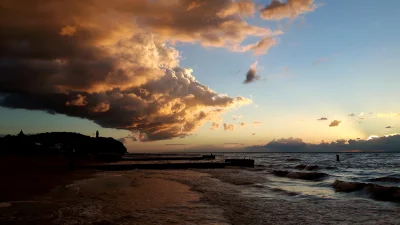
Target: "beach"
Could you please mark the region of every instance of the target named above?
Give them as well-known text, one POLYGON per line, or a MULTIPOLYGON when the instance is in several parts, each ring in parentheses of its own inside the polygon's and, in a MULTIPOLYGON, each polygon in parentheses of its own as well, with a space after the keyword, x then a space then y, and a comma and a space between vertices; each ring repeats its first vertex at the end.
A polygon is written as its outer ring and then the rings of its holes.
MULTIPOLYGON (((370 180, 374 177, 385 176, 389 173, 394 177, 398 175, 398 159, 393 155, 379 154, 375 155, 350 154, 342 155, 342 164, 333 162, 332 165, 323 160, 330 160, 332 154, 260 154, 249 155, 256 159, 256 168, 247 168, 229 167, 222 169, 145 170, 112 171, 86 171, 87 177, 79 176, 68 184, 59 183, 45 193, 17 201, 3 201, 0 205, 0 224, 206 224, 398 224, 400 220, 400 204, 392 199, 376 199, 366 190, 351 192, 336 192, 331 183, 337 180, 345 182, 370 180), (304 180, 299 177, 278 177, 271 172, 277 169, 288 170, 293 174, 300 173, 327 173, 326 178, 314 180, 304 180), (299 167, 302 163, 313 165, 313 171, 306 171, 299 167), (385 166, 379 161, 385 159, 385 166)), ((378 179, 376 183, 388 186, 398 185, 397 180, 387 182, 378 179)), ((70 177, 75 173, 80 173, 84 171, 73 171, 70 177)))
POLYGON ((93 178, 80 180, 68 185, 59 185, 46 194, 34 197, 25 201, 14 201, 0 203, 0 224, 7 224, 124 224, 229 224, 223 215, 223 211, 219 207, 211 205, 201 200, 202 195, 194 190, 190 186, 183 184, 184 180, 176 181, 177 177, 183 176, 187 179, 201 179, 205 174, 189 171, 131 171, 114 173, 108 172, 98 172, 93 178))

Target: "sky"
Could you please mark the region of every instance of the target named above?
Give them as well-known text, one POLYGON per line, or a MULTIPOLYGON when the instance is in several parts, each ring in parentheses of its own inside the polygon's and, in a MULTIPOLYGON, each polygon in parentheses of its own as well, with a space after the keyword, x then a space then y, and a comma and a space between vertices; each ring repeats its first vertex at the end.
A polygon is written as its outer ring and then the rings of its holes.
POLYGON ((400 133, 400 107, 398 103, 400 76, 400 47, 399 40, 400 2, 396 0, 378 1, 315 0, 263 1, 200 0, 148 1, 129 0, 72 2, 43 0, 38 2, 6 0, 0 9, 0 25, 3 31, 0 35, 0 134, 16 134, 22 129, 26 134, 53 131, 68 131, 93 136, 96 130, 103 136, 120 139, 131 152, 150 152, 184 150, 239 150, 249 146, 263 145, 274 139, 294 137, 309 143, 352 139, 400 133))

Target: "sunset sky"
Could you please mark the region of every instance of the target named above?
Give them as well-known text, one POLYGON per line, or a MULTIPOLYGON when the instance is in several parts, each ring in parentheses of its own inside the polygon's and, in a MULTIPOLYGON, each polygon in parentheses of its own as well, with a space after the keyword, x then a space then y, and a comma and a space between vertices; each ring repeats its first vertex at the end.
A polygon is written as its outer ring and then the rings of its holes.
POLYGON ((0 134, 16 134, 22 129, 27 133, 54 131, 71 131, 93 136, 97 129, 101 135, 121 139, 130 151, 154 151, 239 149, 247 146, 262 145, 273 139, 295 137, 311 143, 356 138, 366 139, 372 135, 381 136, 400 132, 400 48, 398 24, 400 20, 400 1, 296 0, 283 1, 179 0, 164 1, 152 0, 81 1, 47 0, 30 1, 6 0, 0 6, 0 134))

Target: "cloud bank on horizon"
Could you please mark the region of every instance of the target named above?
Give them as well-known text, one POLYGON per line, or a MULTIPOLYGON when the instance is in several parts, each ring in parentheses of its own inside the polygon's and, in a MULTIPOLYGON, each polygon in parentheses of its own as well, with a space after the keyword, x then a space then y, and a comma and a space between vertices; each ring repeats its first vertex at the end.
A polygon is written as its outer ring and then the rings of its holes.
MULTIPOLYGON (((129 130, 136 134, 136 139, 144 141, 161 140, 188 136, 207 121, 216 121, 227 110, 251 103, 251 99, 240 96, 234 97, 220 94, 195 79, 192 69, 179 67, 180 53, 172 46, 176 43, 197 43, 206 47, 224 48, 234 52, 252 51, 257 55, 267 53, 268 49, 276 44, 274 37, 284 33, 279 30, 273 30, 249 24, 244 18, 255 15, 256 5, 252 0, 233 1, 229 0, 208 1, 204 0, 156 1, 117 0, 80 1, 46 0, 36 1, 4 0, 1 7, 0 22, 2 29, 0 36, 0 93, 2 97, 0 105, 9 108, 22 108, 32 110, 40 110, 88 119, 104 127, 129 130), (241 44, 247 37, 259 37, 259 41, 245 45, 241 44)), ((271 4, 262 9, 260 14, 263 19, 274 20, 289 18, 314 10, 313 0, 290 0, 284 4, 274 0, 271 4)))
POLYGON ((396 134, 387 135, 380 137, 377 136, 366 140, 354 139, 347 140, 341 139, 331 142, 322 142, 318 144, 313 144, 304 142, 301 138, 292 138, 294 137, 287 138, 275 139, 265 145, 259 146, 252 146, 246 147, 246 150, 251 151, 267 151, 290 152, 314 152, 318 151, 329 152, 352 151, 397 151, 400 147, 400 134, 396 133, 396 134))

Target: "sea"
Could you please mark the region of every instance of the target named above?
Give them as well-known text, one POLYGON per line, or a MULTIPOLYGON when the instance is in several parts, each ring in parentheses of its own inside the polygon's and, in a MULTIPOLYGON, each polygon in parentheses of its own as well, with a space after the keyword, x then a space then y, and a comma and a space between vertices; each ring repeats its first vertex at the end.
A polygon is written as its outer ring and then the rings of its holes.
POLYGON ((244 169, 209 170, 207 172, 220 181, 213 184, 214 190, 199 190, 212 197, 205 198, 213 204, 221 205, 230 219, 235 224, 400 224, 400 153, 226 153, 218 157, 225 158, 249 158, 255 160, 255 168, 244 169), (335 158, 339 155, 340 162, 335 158), (317 174, 317 176, 305 176, 317 174))
MULTIPOLYGON (((255 165, 254 173, 260 176, 260 180, 266 179, 268 181, 259 183, 267 189, 300 197, 335 199, 348 198, 367 198, 371 196, 361 190, 348 193, 337 192, 332 186, 336 180, 348 183, 369 184, 373 184, 390 187, 400 187, 400 153, 230 153, 221 155, 222 158, 249 158, 255 160, 255 165), (315 173, 323 175, 320 178, 308 180, 301 179, 301 177, 296 177, 296 173, 306 173, 310 174, 315 173), (290 172, 294 174, 293 178, 276 176, 273 171, 281 171, 290 172), (340 158, 337 162, 337 154, 340 158)), ((385 199, 389 201, 392 199, 385 199)))
MULTIPOLYGON (((255 160, 255 168, 228 167, 223 169, 150 170, 110 171, 99 171, 93 178, 77 181, 71 184, 57 187, 44 196, 39 196, 27 201, 0 203, 0 224, 217 224, 233 224, 237 225, 270 224, 400 224, 400 153, 217 153, 216 161, 221 161, 228 158, 247 158, 255 160), (338 154, 340 161, 335 160, 338 154)), ((194 154, 182 153, 177 155, 182 156, 194 154)))

